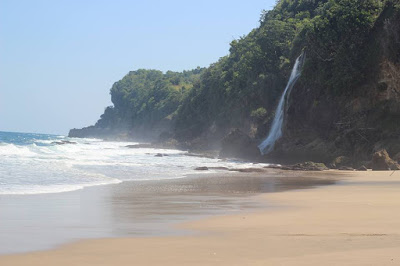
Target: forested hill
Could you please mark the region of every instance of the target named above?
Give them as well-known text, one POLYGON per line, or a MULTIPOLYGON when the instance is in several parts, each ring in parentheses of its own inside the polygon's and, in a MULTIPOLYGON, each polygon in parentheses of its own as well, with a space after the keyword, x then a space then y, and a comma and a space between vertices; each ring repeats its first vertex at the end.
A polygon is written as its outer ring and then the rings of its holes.
POLYGON ((94 128, 70 131, 72 136, 85 136, 95 132, 113 132, 121 130, 131 137, 144 128, 150 132, 164 133, 174 139, 189 142, 205 140, 217 143, 234 128, 239 128, 253 139, 255 143, 267 135, 277 102, 285 86, 295 59, 304 51, 307 56, 301 77, 290 96, 285 119, 284 135, 276 147, 276 153, 320 154, 356 156, 360 153, 369 154, 383 138, 395 139, 400 136, 400 107, 399 103, 400 83, 400 18, 399 14, 400 4, 398 0, 280 0, 272 10, 262 12, 259 26, 243 37, 231 43, 229 54, 207 68, 180 73, 140 70, 132 72, 115 84, 110 91, 114 107, 108 107, 94 128), (165 119, 171 122, 162 129, 165 119))
POLYGON ((71 130, 69 135, 81 137, 123 138, 154 139, 164 131, 168 132, 173 129, 173 124, 172 120, 176 115, 178 109, 192 88, 194 84, 199 82, 201 74, 205 68, 198 68, 190 71, 177 72, 167 71, 166 73, 156 70, 150 70, 140 69, 136 71, 131 71, 119 81, 114 83, 110 91, 111 98, 113 106, 108 106, 95 125, 81 129, 75 129, 71 130))

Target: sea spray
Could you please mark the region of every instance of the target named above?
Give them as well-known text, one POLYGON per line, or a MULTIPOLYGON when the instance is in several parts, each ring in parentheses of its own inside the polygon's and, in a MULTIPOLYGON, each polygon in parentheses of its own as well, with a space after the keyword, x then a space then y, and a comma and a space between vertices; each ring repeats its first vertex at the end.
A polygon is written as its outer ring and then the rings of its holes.
POLYGON ((263 155, 267 154, 273 150, 276 142, 282 135, 282 129, 286 102, 287 97, 290 93, 293 87, 301 74, 301 69, 305 60, 305 55, 303 52, 296 60, 291 73, 289 80, 285 89, 281 97, 278 105, 275 112, 275 116, 270 130, 268 135, 266 138, 258 147, 260 151, 263 155))
POLYGON ((24 133, 0 132, 0 199, 5 195, 21 195, 51 193, 57 193, 76 190, 94 186, 120 183, 126 181, 162 180, 180 178, 190 174, 200 174, 194 169, 198 167, 221 168, 252 168, 256 167, 263 168, 267 164, 259 164, 255 166, 252 163, 191 156, 187 156, 187 152, 178 150, 154 148, 131 148, 127 146, 139 144, 134 142, 112 142, 90 139, 69 138, 62 136, 24 133), (161 153, 163 157, 154 156, 161 153))

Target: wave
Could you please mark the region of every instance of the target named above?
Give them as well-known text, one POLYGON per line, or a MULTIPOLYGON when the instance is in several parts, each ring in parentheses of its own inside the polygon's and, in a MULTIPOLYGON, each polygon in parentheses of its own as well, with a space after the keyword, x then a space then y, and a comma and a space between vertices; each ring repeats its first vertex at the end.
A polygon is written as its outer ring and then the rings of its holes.
POLYGON ((57 193, 78 190, 91 186, 119 183, 125 181, 152 180, 174 179, 184 177, 191 173, 201 173, 193 170, 198 166, 238 168, 262 167, 266 164, 255 164, 187 156, 185 151, 148 148, 130 149, 125 146, 135 144, 131 142, 110 142, 93 139, 76 139, 57 136, 42 138, 36 136, 31 139, 16 143, 0 143, 0 191, 0 195, 17 195, 51 193, 57 193), (59 145, 54 144, 54 141, 67 140, 74 143, 59 145), (164 157, 155 157, 159 153, 163 153, 164 157))
POLYGON ((3 142, 0 146, 0 155, 6 156, 8 155, 31 156, 35 155, 35 151, 34 153, 28 146, 20 146, 12 144, 4 143, 3 142))
POLYGON ((0 187, 0 195, 23 195, 44 194, 53 193, 70 192, 80 190, 86 187, 105 185, 116 184, 123 182, 119 180, 114 180, 107 182, 102 182, 82 184, 74 184, 52 185, 38 185, 24 186, 0 187))

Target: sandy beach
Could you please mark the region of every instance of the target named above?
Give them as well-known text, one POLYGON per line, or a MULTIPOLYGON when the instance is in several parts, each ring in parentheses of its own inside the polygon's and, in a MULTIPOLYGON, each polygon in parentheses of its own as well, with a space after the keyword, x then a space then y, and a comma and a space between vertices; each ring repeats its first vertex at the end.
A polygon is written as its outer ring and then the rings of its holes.
MULTIPOLYGON (((348 172, 326 171, 315 173, 301 173, 304 175, 322 180, 339 180, 335 185, 321 186, 311 189, 300 189, 283 191, 276 193, 266 193, 256 196, 258 201, 267 203, 265 209, 246 209, 227 215, 218 215, 173 225, 179 229, 190 230, 192 234, 166 236, 109 238, 85 240, 65 245, 52 250, 0 256, 0 265, 322 265, 400 265, 400 172, 348 172)), ((277 170, 277 175, 288 176, 297 174, 277 170)), ((236 182, 228 178, 221 183, 222 187, 236 182)))
POLYGON ((0 266, 385 266, 400 265, 400 0, 316 0, 202 1, 22 1, 0 1, 0 266))

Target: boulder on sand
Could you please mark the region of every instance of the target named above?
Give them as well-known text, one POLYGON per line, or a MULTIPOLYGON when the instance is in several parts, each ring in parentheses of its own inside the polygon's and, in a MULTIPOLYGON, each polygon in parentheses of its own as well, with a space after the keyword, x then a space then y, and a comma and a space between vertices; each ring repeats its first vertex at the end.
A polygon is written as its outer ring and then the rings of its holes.
POLYGON ((368 171, 367 167, 363 165, 358 168, 357 167, 357 171, 368 171))
POLYGON ((385 149, 381 149, 383 150, 378 151, 373 154, 372 161, 372 170, 400 170, 400 166, 398 163, 391 159, 389 155, 385 149))

